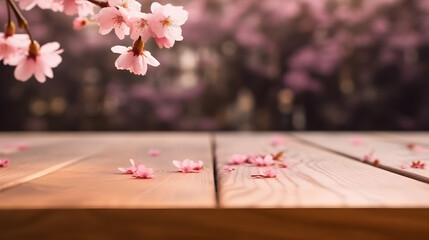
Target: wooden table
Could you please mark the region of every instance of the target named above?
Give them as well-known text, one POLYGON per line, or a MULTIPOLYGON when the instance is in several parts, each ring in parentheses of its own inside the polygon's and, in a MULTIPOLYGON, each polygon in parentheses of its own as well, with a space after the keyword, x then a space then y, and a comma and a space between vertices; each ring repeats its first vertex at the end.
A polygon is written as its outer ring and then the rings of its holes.
POLYGON ((12 161, 8 167, 0 168, 0 239, 158 239, 334 239, 429 239, 429 150, 429 133, 334 133, 328 132, 294 133, 281 133, 287 143, 273 147, 270 142, 275 133, 152 133, 4 133, 0 134, 0 158, 7 157, 12 161), (251 176, 258 173, 259 167, 244 165, 234 166, 235 170, 228 172, 223 169, 232 154, 268 154, 284 151, 289 168, 278 168, 277 178, 256 179, 251 176), (155 169, 155 177, 151 179, 136 179, 118 172, 117 167, 128 167, 130 158, 155 169), (171 161, 187 158, 204 161, 204 169, 198 173, 179 173, 171 161), (428 165, 425 169, 403 168, 420 159, 428 165), (373 150, 375 162, 363 163, 360 158, 373 150), (27 143, 28 149, 21 151, 10 146, 21 142, 27 143), (148 156, 148 149, 157 148, 162 154, 157 157, 148 156), (420 146, 419 152, 409 146, 420 146))

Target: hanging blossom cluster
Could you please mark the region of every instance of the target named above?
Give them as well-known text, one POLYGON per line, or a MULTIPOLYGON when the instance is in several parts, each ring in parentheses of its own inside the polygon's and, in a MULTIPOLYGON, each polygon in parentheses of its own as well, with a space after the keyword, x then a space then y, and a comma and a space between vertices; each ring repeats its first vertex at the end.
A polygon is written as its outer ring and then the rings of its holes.
POLYGON ((162 5, 156 2, 151 4, 151 13, 141 13, 141 4, 135 0, 110 0, 106 1, 92 0, 19 0, 19 8, 13 0, 6 0, 8 13, 8 21, 5 26, 5 31, 0 33, 0 60, 6 65, 15 66, 14 76, 17 80, 26 81, 33 76, 41 83, 46 82, 46 77, 53 78, 53 69, 61 63, 62 59, 60 55, 63 51, 58 42, 50 42, 41 46, 31 35, 29 24, 19 9, 30 10, 36 6, 42 9, 49 9, 56 12, 62 12, 68 15, 77 16, 73 22, 74 29, 80 29, 86 25, 90 19, 95 21, 99 26, 99 33, 104 36, 113 30, 117 37, 122 40, 128 35, 134 42, 132 46, 115 46, 111 48, 112 52, 120 54, 115 63, 116 68, 120 70, 127 70, 137 75, 145 75, 147 71, 147 65, 156 66, 160 64, 144 47, 145 43, 152 37, 160 48, 170 48, 174 46, 175 42, 183 40, 181 26, 188 20, 188 12, 180 6, 174 6, 170 4, 162 5), (15 34, 16 27, 11 14, 16 16, 18 27, 24 29, 27 34, 15 34), (95 15, 95 8, 100 9, 95 15))

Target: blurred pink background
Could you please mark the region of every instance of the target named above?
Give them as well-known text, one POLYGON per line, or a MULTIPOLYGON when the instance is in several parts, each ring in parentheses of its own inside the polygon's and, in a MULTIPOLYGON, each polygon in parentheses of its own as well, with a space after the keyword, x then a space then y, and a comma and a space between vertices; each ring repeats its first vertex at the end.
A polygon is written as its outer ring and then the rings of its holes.
MULTIPOLYGON (((29 21, 32 32, 41 43, 59 41, 64 51, 62 64, 54 70, 55 77, 42 85, 33 80, 23 83, 13 79, 13 68, 0 65, 0 131, 21 130, 425 130, 429 129, 429 0, 189 0, 185 1, 167 1, 175 5, 183 5, 191 14, 183 30, 184 41, 176 43, 173 49, 158 49, 152 41, 146 46, 161 63, 160 67, 150 68, 146 77, 136 76, 126 71, 118 71, 114 66, 116 55, 109 50, 115 44, 128 45, 113 35, 99 36, 97 26, 91 25, 79 32, 72 29, 73 18, 57 13, 35 9, 24 13, 29 21)), ((6 23, 5 7, 0 7, 0 23, 6 23)), ((151 1, 142 1, 143 9, 149 10, 151 1)))

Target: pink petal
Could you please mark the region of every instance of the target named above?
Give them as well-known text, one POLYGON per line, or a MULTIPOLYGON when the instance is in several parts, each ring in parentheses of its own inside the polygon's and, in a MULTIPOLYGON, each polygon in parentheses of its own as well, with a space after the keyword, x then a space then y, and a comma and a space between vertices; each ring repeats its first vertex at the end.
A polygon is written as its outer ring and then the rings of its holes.
POLYGON ((42 46, 41 45, 40 52, 41 54, 45 54, 54 52, 60 48, 60 44, 57 42, 49 42, 51 43, 47 43, 42 46))
POLYGON ((144 60, 143 56, 138 56, 134 62, 133 66, 131 68, 131 72, 141 75, 145 75, 147 71, 147 65, 145 61, 144 60))
POLYGON ((149 155, 155 157, 159 156, 161 153, 159 150, 155 149, 150 149, 148 152, 149 155))
POLYGON ((9 165, 10 161, 11 160, 4 158, 6 159, 0 159, 0 167, 7 167, 9 165))
POLYGON ((163 6, 161 4, 157 2, 153 2, 151 5, 150 10, 151 8, 151 12, 153 12, 157 10, 159 8, 163 6))
POLYGON ((111 49, 111 51, 115 53, 122 54, 128 51, 130 49, 124 46, 116 45, 118 46, 113 46, 111 49))
POLYGON ((26 143, 19 143, 18 146, 18 150, 23 151, 27 149, 28 149, 28 144, 26 143))
POLYGON ((228 172, 230 172, 234 170, 236 170, 232 167, 227 165, 228 166, 224 166, 224 170, 228 172))
POLYGON ((15 69, 14 74, 15 78, 18 80, 22 81, 26 81, 32 76, 35 71, 35 61, 32 59, 24 59, 23 61, 19 63, 15 69))
POLYGON ((40 58, 37 58, 35 65, 35 71, 34 73, 36 80, 40 82, 40 83, 44 83, 46 81, 46 77, 45 74, 44 69, 47 68, 47 67, 44 61, 39 57, 40 58))
POLYGON ((174 160, 172 162, 177 168, 182 169, 182 163, 180 161, 174 160))
POLYGON ((133 65, 136 60, 136 58, 134 57, 132 52, 125 52, 119 56, 115 62, 115 67, 119 69, 130 69, 133 65))
POLYGON ((148 64, 152 66, 156 66, 155 67, 160 65, 160 63, 153 57, 149 51, 144 51, 144 55, 146 56, 147 65, 148 64))
POLYGON ((273 146, 277 146, 284 145, 286 143, 286 139, 283 137, 279 135, 274 135, 271 140, 271 145, 273 146))

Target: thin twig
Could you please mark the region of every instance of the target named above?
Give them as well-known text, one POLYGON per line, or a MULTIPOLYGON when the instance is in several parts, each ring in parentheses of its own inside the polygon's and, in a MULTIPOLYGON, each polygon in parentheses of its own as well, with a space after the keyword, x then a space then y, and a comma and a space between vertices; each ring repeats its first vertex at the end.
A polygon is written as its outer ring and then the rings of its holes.
POLYGON ((11 16, 10 7, 8 3, 9 2, 4 2, 6 3, 8 18, 8 24, 11 24, 11 16))
POLYGON ((28 35, 32 43, 34 40, 28 28, 28 23, 27 21, 18 8, 13 0, 6 0, 10 8, 12 8, 13 11, 18 22, 18 26, 21 28, 24 28, 28 35))

